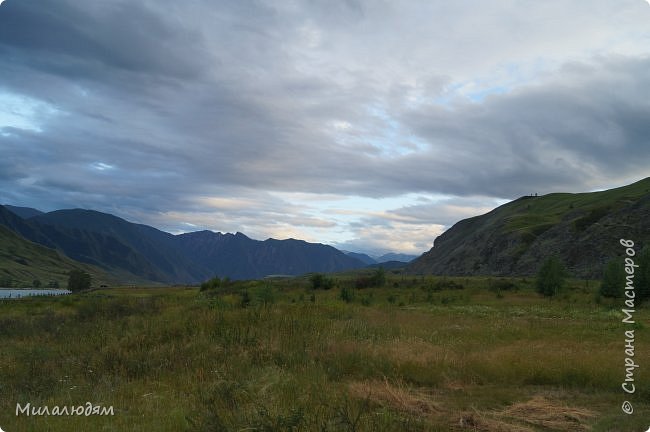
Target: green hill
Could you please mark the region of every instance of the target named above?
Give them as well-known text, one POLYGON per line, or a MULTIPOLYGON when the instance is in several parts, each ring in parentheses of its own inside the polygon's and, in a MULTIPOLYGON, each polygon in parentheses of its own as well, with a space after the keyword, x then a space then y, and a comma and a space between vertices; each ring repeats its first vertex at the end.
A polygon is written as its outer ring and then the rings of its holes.
POLYGON ((102 270, 92 266, 76 262, 60 254, 56 251, 26 240, 0 224, 0 280, 11 279, 13 287, 31 287, 34 280, 39 280, 46 287, 50 281, 57 281, 61 289, 67 286, 68 272, 73 269, 83 270, 91 274, 94 286, 113 283, 116 279, 108 275, 102 270))
POLYGON ((564 193, 555 193, 537 197, 523 197, 501 206, 486 214, 460 221, 435 240, 434 247, 410 264, 407 270, 412 273, 428 273, 444 275, 527 275, 534 274, 543 260, 549 255, 558 255, 575 277, 599 277, 604 264, 613 257, 622 254, 619 238, 633 239, 639 248, 650 244, 650 177, 630 185, 605 191, 578 194, 564 193))

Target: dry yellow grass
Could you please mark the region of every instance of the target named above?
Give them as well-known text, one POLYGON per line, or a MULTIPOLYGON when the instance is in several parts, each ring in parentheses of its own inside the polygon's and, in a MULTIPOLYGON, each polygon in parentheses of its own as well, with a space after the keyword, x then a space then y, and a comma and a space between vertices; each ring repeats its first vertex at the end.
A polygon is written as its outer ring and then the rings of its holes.
POLYGON ((441 406, 433 400, 433 395, 428 392, 424 389, 418 389, 407 386, 400 382, 390 383, 385 377, 384 380, 360 381, 353 382, 349 384, 349 390, 351 395, 356 398, 362 399, 366 399, 378 405, 402 412, 422 417, 427 417, 441 412, 441 406))
POLYGON ((478 412, 463 414, 459 422, 461 428, 474 431, 517 432, 533 432, 541 428, 545 430, 582 432, 591 430, 586 421, 596 416, 594 412, 584 408, 572 407, 541 396, 537 396, 526 402, 516 403, 500 411, 484 412, 478 412))

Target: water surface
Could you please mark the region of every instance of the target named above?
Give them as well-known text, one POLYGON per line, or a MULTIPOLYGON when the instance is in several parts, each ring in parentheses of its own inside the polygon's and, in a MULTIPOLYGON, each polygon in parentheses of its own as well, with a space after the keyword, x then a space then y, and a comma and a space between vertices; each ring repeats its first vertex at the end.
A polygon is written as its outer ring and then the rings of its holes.
POLYGON ((71 291, 63 289, 26 289, 4 288, 0 288, 0 299, 7 298, 17 298, 29 296, 36 296, 40 295, 51 296, 62 295, 71 293, 71 291))

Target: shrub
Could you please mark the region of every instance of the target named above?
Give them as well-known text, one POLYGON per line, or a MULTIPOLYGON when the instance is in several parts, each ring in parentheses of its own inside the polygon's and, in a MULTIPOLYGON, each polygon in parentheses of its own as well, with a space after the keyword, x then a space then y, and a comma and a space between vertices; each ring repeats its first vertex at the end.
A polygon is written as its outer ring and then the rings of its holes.
POLYGON ((312 285, 312 289, 319 289, 328 290, 334 287, 334 279, 328 277, 320 273, 316 273, 310 276, 310 281, 312 285))
POLYGON ((510 280, 498 279, 500 280, 492 281, 490 285, 490 290, 497 292, 504 291, 514 291, 518 289, 517 285, 514 282, 510 280))
POLYGON ((351 302, 353 300, 354 296, 352 289, 347 287, 343 287, 339 295, 339 298, 347 303, 351 302))
POLYGON ((432 287, 433 291, 451 290, 464 289, 463 285, 452 280, 444 279, 440 279, 434 283, 432 287))
POLYGON ((361 289, 368 288, 372 286, 372 281, 370 277, 360 277, 355 280, 355 288, 357 289, 361 289))
POLYGON ((550 257, 545 260, 537 275, 536 282, 536 288, 537 292, 545 296, 554 296, 561 292, 564 287, 565 279, 567 275, 566 269, 558 257, 550 257))
POLYGON ((604 297, 615 298, 620 298, 623 294, 623 289, 625 282, 625 272, 623 262, 619 259, 612 259, 607 264, 603 272, 603 276, 599 291, 600 295, 604 297))
POLYGON ((379 267, 371 276, 360 277, 355 280, 355 288, 362 289, 372 287, 383 287, 386 283, 386 276, 385 271, 383 267, 379 267))
POLYGON ((71 291, 79 291, 89 289, 91 285, 91 276, 89 273, 79 270, 71 270, 69 274, 68 285, 68 289, 71 291))
POLYGON ((386 283, 386 276, 385 271, 383 267, 379 267, 373 274, 371 277, 371 281, 373 286, 378 287, 384 286, 386 283))
POLYGON ((215 289, 221 286, 222 282, 220 278, 217 275, 209 280, 202 283, 200 287, 200 291, 204 291, 208 290, 215 289))

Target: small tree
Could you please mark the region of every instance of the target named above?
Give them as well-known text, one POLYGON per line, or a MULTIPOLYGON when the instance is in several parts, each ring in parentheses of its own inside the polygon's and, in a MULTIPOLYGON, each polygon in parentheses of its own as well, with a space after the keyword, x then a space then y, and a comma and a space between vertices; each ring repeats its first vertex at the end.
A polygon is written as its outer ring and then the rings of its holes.
POLYGON ((606 266, 603 272, 603 276, 599 290, 600 295, 604 297, 615 298, 620 298, 623 294, 623 289, 625 281, 625 272, 623 262, 619 259, 616 258, 609 261, 606 266))
POLYGON ((386 283, 386 276, 385 271, 383 267, 379 267, 373 274, 371 280, 372 278, 372 282, 373 286, 378 287, 384 286, 386 283))
POLYGON ((344 286, 341 290, 340 295, 339 293, 339 298, 347 303, 349 303, 353 300, 354 296, 354 294, 352 288, 349 288, 344 286))
POLYGON ((310 276, 310 281, 312 285, 312 289, 321 289, 328 290, 334 287, 334 280, 320 273, 316 273, 310 276))
POLYGON ((32 285, 34 288, 38 288, 41 287, 41 281, 37 279, 35 279, 34 281, 33 279, 32 285))
POLYGON ((646 246, 639 255, 636 263, 640 266, 636 269, 637 273, 637 278, 635 287, 637 300, 638 299, 639 303, 649 299, 650 297, 650 247, 646 246))
POLYGON ((216 276, 211 279, 202 283, 200 287, 200 291, 204 291, 208 290, 215 289, 221 286, 222 282, 220 278, 216 276))
POLYGON ((564 288, 565 278, 567 274, 566 270, 558 257, 549 257, 544 262, 537 275, 536 282, 536 288, 537 292, 545 296, 551 297, 556 295, 564 288))
POLYGON ((89 289, 91 285, 91 276, 89 273, 79 270, 71 270, 69 274, 68 285, 68 289, 71 291, 79 291, 89 289))

